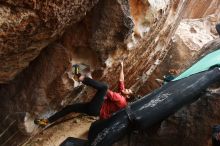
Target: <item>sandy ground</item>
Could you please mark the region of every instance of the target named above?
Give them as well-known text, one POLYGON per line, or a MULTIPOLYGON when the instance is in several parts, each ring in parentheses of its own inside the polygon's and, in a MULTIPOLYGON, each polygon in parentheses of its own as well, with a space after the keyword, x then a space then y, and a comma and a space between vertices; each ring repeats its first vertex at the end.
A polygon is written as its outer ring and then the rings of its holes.
POLYGON ((68 137, 74 137, 83 139, 87 139, 87 136, 89 128, 92 122, 95 121, 96 118, 88 116, 82 115, 76 115, 78 116, 73 116, 70 118, 65 119, 58 123, 51 126, 46 129, 42 130, 42 128, 37 127, 34 135, 34 131, 30 139, 28 139, 26 143, 22 146, 58 146, 68 137))

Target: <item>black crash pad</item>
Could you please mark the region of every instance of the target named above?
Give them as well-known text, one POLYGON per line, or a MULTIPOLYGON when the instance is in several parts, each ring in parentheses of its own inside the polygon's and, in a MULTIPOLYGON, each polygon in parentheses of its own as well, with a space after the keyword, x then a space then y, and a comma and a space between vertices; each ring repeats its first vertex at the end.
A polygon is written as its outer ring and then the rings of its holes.
POLYGON ((60 146, 87 146, 87 140, 80 139, 71 137, 69 137, 61 143, 60 146))

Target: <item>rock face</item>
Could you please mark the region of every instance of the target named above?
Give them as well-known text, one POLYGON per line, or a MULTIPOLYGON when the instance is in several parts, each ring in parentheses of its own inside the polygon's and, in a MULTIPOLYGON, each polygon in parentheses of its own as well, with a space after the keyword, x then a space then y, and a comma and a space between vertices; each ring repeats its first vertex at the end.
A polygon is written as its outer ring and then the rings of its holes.
MULTIPOLYGON (((126 83, 126 87, 132 87, 137 94, 144 95, 161 85, 155 79, 160 78, 174 68, 178 74, 194 62, 202 52, 219 46, 219 39, 204 47, 206 43, 218 37, 214 28, 215 24, 219 21, 218 14, 219 1, 215 0, 207 2, 180 0, 99 0, 68 1, 68 0, 38 2, 33 0, 17 1, 0 1, 0 69, 0 121, 0 145, 18 145, 25 142, 33 133, 34 124, 32 120, 36 117, 47 117, 64 106, 76 102, 84 102, 90 100, 94 91, 81 85, 76 81, 72 81, 71 64, 82 63, 90 66, 93 78, 104 81, 109 83, 109 87, 113 89, 117 83, 119 72, 119 60, 124 59, 126 83)), ((132 138, 126 138, 116 145, 155 145, 161 146, 192 145, 207 146, 210 140, 210 127, 220 118, 217 114, 218 104, 218 98, 212 95, 203 98, 194 104, 183 109, 154 128, 147 131, 131 134, 132 138), (208 115, 213 116, 212 120, 208 119, 208 115), (198 111, 203 114, 198 115, 198 111)))
POLYGON ((0 38, 0 67, 1 71, 0 76, 0 83, 5 83, 15 78, 15 76, 28 66, 31 61, 35 59, 43 48, 63 34, 63 33, 68 26, 81 20, 92 7, 98 2, 98 0, 68 1, 53 1, 53 0, 38 2, 34 0, 27 0, 15 1, 7 0, 0 2, 0 31, 1 29, 0 38))
POLYGON ((220 10, 219 9, 219 2, 218 0, 204 1, 199 1, 195 0, 197 1, 190 1, 188 6, 184 15, 185 18, 194 19, 206 17, 206 16, 213 15, 213 14, 217 16, 217 18, 219 18, 218 14, 220 10))

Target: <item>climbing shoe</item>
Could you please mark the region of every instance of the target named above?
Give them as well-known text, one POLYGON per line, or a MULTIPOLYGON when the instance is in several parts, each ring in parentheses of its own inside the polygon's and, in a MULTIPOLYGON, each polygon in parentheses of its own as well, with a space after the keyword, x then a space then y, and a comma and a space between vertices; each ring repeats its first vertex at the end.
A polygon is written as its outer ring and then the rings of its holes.
POLYGON ((74 64, 73 66, 72 64, 72 71, 74 75, 78 75, 79 73, 79 65, 78 64, 74 64))
POLYGON ((35 124, 41 127, 44 127, 48 125, 49 123, 48 119, 35 119, 34 122, 35 124))
POLYGON ((79 77, 81 76, 80 69, 78 64, 74 64, 72 67, 72 72, 74 76, 73 77, 74 80, 79 81, 79 77))

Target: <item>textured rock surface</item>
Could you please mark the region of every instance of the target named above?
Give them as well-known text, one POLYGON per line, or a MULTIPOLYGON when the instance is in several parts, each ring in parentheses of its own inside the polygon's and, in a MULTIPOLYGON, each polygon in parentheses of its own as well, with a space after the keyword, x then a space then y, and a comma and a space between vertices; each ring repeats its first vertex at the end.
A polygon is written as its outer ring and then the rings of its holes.
MULTIPOLYGON (((46 117, 68 104, 80 101, 88 101, 94 92, 89 88, 85 88, 71 79, 71 65, 75 63, 83 63, 91 66, 93 78, 109 83, 110 88, 114 89, 117 82, 119 71, 119 60, 124 59, 125 66, 126 86, 131 87, 139 94, 144 95, 161 85, 154 80, 168 73, 170 69, 174 69, 179 73, 193 63, 203 51, 219 46, 219 40, 202 48, 208 41, 218 37, 213 26, 219 21, 218 14, 219 1, 215 0, 205 3, 205 1, 169 0, 126 0, 78 1, 51 1, 39 2, 28 0, 22 1, 0 0, 0 42, 0 83, 0 121, 0 145, 17 145, 33 135, 33 117, 46 117), (193 9, 198 2, 200 9, 193 9)), ((132 134, 116 145, 130 145, 134 146, 149 145, 161 146, 192 145, 206 146, 209 141, 210 126, 216 122, 219 118, 216 111, 218 107, 218 98, 213 95, 210 97, 204 97, 194 104, 183 109, 160 125, 149 130, 132 134), (213 116, 212 120, 207 119, 209 114, 213 116), (197 112, 201 111, 202 115, 198 117, 197 112), (204 129, 199 126, 200 122, 204 129)))
POLYGON ((99 0, 67 1, 55 1, 51 0, 47 1, 24 0, 18 1, 7 0, 5 1, 1 0, 0 3, 0 68, 1 71, 0 76, 0 83, 4 83, 13 79, 19 73, 28 66, 31 61, 35 59, 43 48, 56 39, 63 33, 68 26, 81 20, 86 14, 99 0))
POLYGON ((204 0, 199 1, 195 0, 196 1, 190 1, 185 13, 184 17, 187 18, 193 19, 198 18, 202 18, 213 14, 217 14, 216 16, 219 18, 218 14, 220 10, 219 11, 220 3, 218 0, 212 0, 208 1, 204 0))
POLYGON ((181 21, 175 33, 172 37, 172 42, 169 47, 171 49, 168 53, 162 64, 155 71, 147 82, 149 84, 145 84, 142 88, 141 91, 149 92, 160 84, 154 81, 158 78, 163 78, 163 75, 169 73, 169 70, 175 69, 177 74, 181 73, 185 69, 191 65, 198 57, 201 51, 203 51, 202 47, 209 42, 219 37, 215 29, 215 26, 220 20, 218 16, 218 12, 219 2, 213 0, 206 3, 205 7, 199 9, 195 9, 195 11, 189 11, 189 9, 194 9, 198 4, 198 7, 202 6, 206 1, 199 2, 201 1, 192 1, 188 2, 186 10, 183 15, 185 17, 181 21), (200 14, 208 8, 211 9, 212 7, 212 12, 202 15, 197 16, 193 16, 192 20, 191 15, 195 13, 200 14), (217 4, 214 7, 213 4, 217 4))

